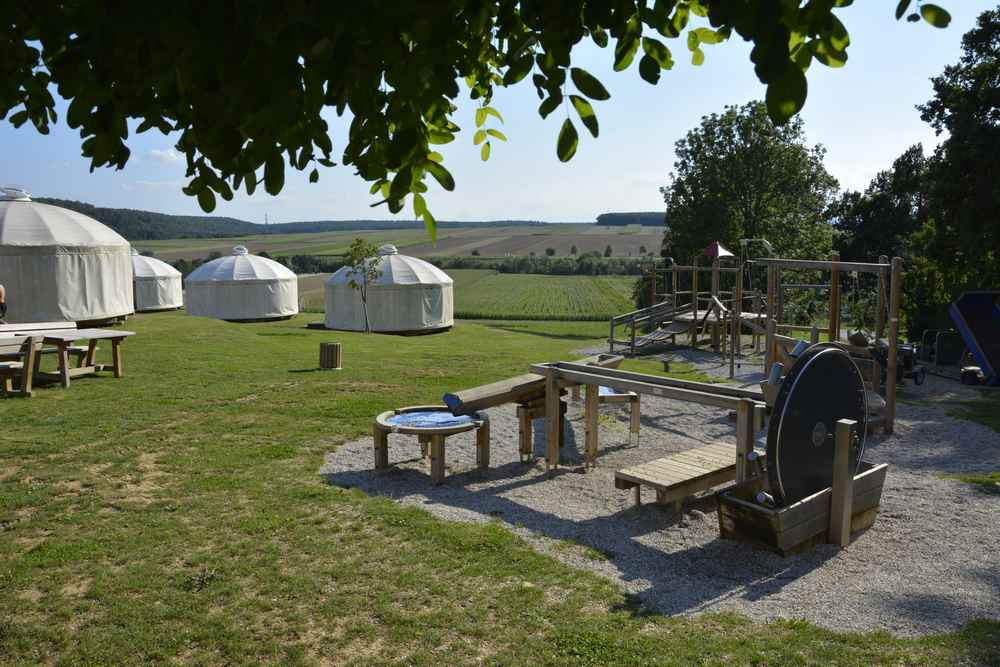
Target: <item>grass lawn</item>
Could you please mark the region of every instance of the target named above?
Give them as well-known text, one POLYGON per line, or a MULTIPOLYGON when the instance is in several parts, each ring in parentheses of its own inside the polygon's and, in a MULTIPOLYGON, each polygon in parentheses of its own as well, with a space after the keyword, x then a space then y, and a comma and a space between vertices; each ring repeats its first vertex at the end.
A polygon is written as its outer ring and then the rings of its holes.
POLYGON ((603 323, 461 323, 448 334, 407 338, 303 330, 308 315, 283 323, 240 325, 174 314, 137 315, 126 327, 139 333, 124 345, 126 376, 76 379, 70 389, 42 388, 29 400, 3 400, 2 460, 0 468, 0 663, 296 663, 449 665, 482 662, 501 665, 548 664, 973 664, 994 661, 1000 652, 1000 623, 976 622, 956 633, 913 640, 881 635, 836 634, 796 620, 759 625, 733 614, 669 619, 635 609, 611 583, 537 554, 499 524, 480 526, 442 522, 423 511, 326 485, 317 474, 324 454, 344 440, 368 432, 375 413, 395 406, 437 401, 443 392, 524 372, 530 362, 559 359, 605 335, 603 323), (343 341, 345 371, 316 371, 319 341, 343 341))

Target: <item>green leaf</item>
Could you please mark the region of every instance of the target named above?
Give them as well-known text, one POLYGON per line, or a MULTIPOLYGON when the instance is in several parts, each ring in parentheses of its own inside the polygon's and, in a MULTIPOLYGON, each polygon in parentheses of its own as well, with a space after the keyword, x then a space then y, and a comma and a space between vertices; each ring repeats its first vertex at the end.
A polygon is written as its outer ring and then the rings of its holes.
POLYGON ((594 100, 606 100, 610 98, 610 94, 599 80, 588 72, 580 68, 575 67, 570 70, 571 78, 575 86, 581 93, 594 100))
POLYGON ((492 107, 487 106, 482 108, 487 117, 491 115, 497 118, 501 122, 499 123, 504 123, 504 119, 498 111, 492 107))
POLYGON ((591 37, 594 43, 600 47, 605 48, 608 43, 608 35, 606 31, 602 29, 599 29, 591 32, 591 37))
POLYGON ((314 183, 318 182, 319 178, 319 174, 318 170, 314 168, 310 173, 309 178, 309 183, 314 183))
POLYGON ((282 190, 284 183, 284 160, 281 152, 273 152, 267 159, 265 163, 264 180, 266 192, 274 196, 278 195, 282 190))
POLYGON ((654 59, 662 69, 671 69, 673 65, 672 55, 668 47, 658 40, 654 38, 643 37, 642 44, 645 54, 654 59))
POLYGON ((895 17, 898 21, 905 13, 912 0, 899 0, 895 12, 895 17))
POLYGON ((210 189, 206 187, 199 192, 197 196, 197 201, 204 212, 209 213, 213 211, 216 206, 216 202, 214 194, 210 189))
POLYGON ((806 78, 802 70, 793 64, 789 63, 782 77, 767 84, 766 103, 769 115, 774 123, 782 125, 801 109, 804 104, 807 94, 807 83, 806 78))
POLYGON ((912 13, 907 16, 907 21, 910 22, 919 22, 921 18, 919 14, 917 13, 912 13))
POLYGON ((944 9, 937 5, 928 3, 925 3, 920 6, 920 13, 924 20, 935 27, 940 28, 946 28, 949 24, 951 20, 950 14, 944 9))
POLYGON ((29 115, 27 110, 22 110, 15 113, 10 116, 9 121, 15 128, 19 127, 24 124, 27 120, 29 115))
POLYGON ((655 59, 648 55, 644 55, 640 60, 639 65, 639 71, 641 78, 651 84, 655 85, 659 81, 661 68, 655 59))
POLYGON ((480 129, 475 132, 474 137, 474 145, 478 145, 486 140, 487 134, 485 130, 480 129))
POLYGON ((422 216, 425 224, 425 228, 431 238, 432 244, 436 244, 436 220, 428 208, 422 216))
POLYGON ((414 194, 413 199, 413 212, 416 217, 421 217, 425 213, 427 209, 425 200, 423 196, 419 194, 414 194))
POLYGON ((594 138, 598 138, 599 128, 597 118, 591 105, 585 98, 575 95, 570 95, 570 99, 582 122, 594 138))
POLYGON ((490 154, 490 144, 489 140, 483 144, 481 151, 481 158, 483 162, 488 161, 490 154))
POLYGON ((701 43, 710 44, 717 44, 725 41, 725 37, 715 31, 708 28, 701 27, 696 29, 693 31, 697 36, 701 43))
POLYGON ((477 108, 475 112, 475 123, 476 127, 481 127, 485 122, 487 114, 483 108, 477 108))
POLYGON ((834 51, 829 49, 824 41, 817 41, 813 43, 814 52, 813 54, 816 59, 828 67, 835 68, 843 67, 846 63, 848 59, 848 55, 846 51, 834 51))
POLYGON ((455 137, 452 133, 439 130, 430 130, 428 133, 428 143, 437 145, 449 143, 455 139, 455 137))
POLYGON ((455 187, 455 183, 451 174, 439 163, 431 161, 427 161, 423 164, 427 170, 444 189, 448 191, 453 191, 455 187))
POLYGON ((542 102, 539 107, 539 114, 544 119, 561 104, 563 98, 562 94, 557 91, 556 93, 551 95, 542 102))
POLYGON ((629 20, 626 25, 625 33, 619 38, 615 48, 615 54, 614 71, 622 71, 628 68, 631 64, 638 49, 642 27, 637 15, 633 15, 629 20))
POLYGON ((579 138, 576 130, 571 121, 567 118, 562 125, 557 142, 557 155, 560 161, 565 162, 569 161, 574 156, 577 149, 579 138))
POLYGON ((498 139, 502 141, 507 141, 506 137, 503 133, 498 130, 490 128, 486 130, 487 134, 498 139))
POLYGON ((704 51, 700 47, 695 49, 692 53, 692 64, 697 66, 703 65, 705 58, 704 51))

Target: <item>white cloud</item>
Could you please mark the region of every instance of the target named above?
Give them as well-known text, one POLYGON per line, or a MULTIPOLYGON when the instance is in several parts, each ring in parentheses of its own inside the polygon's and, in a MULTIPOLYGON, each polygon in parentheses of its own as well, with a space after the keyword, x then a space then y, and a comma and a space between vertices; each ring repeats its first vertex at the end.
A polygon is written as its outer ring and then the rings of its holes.
POLYGON ((151 149, 148 156, 149 158, 162 163, 170 165, 179 164, 184 161, 184 157, 178 152, 172 148, 166 149, 151 149))

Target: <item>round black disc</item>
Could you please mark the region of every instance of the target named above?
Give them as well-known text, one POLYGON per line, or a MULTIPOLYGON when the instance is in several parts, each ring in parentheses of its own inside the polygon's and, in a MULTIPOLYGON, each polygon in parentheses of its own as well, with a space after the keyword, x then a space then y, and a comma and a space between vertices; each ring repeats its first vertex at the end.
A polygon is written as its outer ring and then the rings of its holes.
POLYGON ((863 452, 867 421, 866 391, 861 373, 847 351, 835 343, 815 344, 800 356, 783 380, 772 411, 767 439, 767 465, 772 495, 779 506, 791 504, 832 485, 835 423, 841 419, 857 420, 856 439, 849 455, 855 472, 863 452))

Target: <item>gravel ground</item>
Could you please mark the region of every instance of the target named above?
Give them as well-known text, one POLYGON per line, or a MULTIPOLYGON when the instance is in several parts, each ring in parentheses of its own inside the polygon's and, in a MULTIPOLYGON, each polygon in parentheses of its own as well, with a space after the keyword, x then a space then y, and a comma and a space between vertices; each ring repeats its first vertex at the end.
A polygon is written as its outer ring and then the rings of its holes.
MULTIPOLYGON (((583 474, 583 404, 570 402, 563 466, 548 480, 544 472, 544 422, 535 422, 535 464, 520 464, 517 453, 517 422, 512 405, 489 410, 492 433, 491 468, 476 471, 473 437, 466 433, 448 439, 446 483, 432 487, 414 436, 390 435, 390 470, 374 472, 371 437, 349 442, 328 455, 321 472, 331 483, 423 507, 441 519, 474 522, 501 520, 540 551, 570 565, 610 578, 648 608, 672 615, 734 610, 758 619, 803 618, 830 629, 862 631, 883 630, 909 636, 955 629, 972 618, 1000 618, 1000 520, 1000 495, 988 494, 969 484, 940 478, 940 474, 1000 471, 1000 433, 947 415, 947 401, 975 396, 975 391, 951 381, 930 377, 923 387, 905 386, 893 437, 869 436, 866 460, 890 463, 879 519, 843 552, 825 544, 788 558, 720 538, 712 495, 688 501, 681 515, 652 504, 653 494, 646 490, 642 507, 634 508, 631 493, 614 489, 613 471, 716 440, 735 442, 734 425, 719 409, 642 396, 642 434, 637 447, 629 447, 627 407, 603 406, 598 469, 583 474)), ((709 353, 684 350, 671 353, 710 373, 727 374, 729 369, 709 353)), ((749 381, 761 366, 744 366, 742 380, 749 381)))

